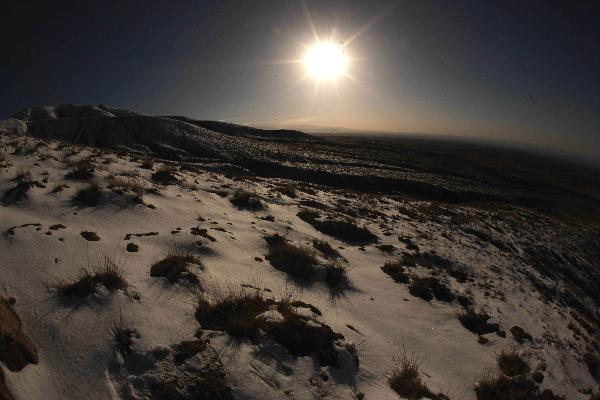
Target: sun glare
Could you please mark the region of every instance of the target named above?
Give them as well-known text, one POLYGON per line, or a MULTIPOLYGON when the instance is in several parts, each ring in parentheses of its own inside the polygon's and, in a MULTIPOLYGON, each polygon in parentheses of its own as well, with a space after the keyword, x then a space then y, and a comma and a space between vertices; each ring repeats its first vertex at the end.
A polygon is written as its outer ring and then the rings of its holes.
POLYGON ((335 80, 344 74, 347 61, 342 44, 330 42, 318 43, 308 49, 304 59, 304 62, 310 75, 319 80, 335 80))

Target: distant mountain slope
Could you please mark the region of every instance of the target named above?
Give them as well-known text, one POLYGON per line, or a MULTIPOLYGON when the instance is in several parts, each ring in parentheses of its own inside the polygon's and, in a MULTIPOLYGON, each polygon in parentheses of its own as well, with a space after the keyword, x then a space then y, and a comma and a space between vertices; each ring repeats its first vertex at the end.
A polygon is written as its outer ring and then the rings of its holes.
POLYGON ((127 116, 135 116, 140 114, 131 111, 119 109, 101 104, 96 106, 88 105, 81 105, 66 104, 57 106, 36 106, 28 108, 17 113, 10 118, 26 121, 36 121, 48 119, 78 118, 120 117, 127 116))
POLYGON ((289 138, 305 138, 310 136, 303 132, 296 130, 281 129, 273 130, 262 129, 236 124, 219 121, 203 120, 196 120, 180 116, 167 116, 166 118, 179 120, 217 132, 230 135, 241 136, 257 136, 266 137, 289 138))

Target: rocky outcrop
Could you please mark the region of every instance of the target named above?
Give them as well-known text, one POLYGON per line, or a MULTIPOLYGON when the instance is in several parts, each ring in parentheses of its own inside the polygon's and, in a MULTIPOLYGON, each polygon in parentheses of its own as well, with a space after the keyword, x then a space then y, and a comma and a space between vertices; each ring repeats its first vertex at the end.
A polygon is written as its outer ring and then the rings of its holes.
MULTIPOLYGON (((37 350, 34 344, 25 334, 22 329, 22 325, 19 318, 7 301, 0 297, 0 361, 11 371, 19 371, 29 364, 37 364, 38 360, 37 350)), ((0 367, 0 400, 14 400, 8 389, 5 382, 3 370, 0 367)))
POLYGON ((14 399, 8 390, 5 383, 4 376, 2 369, 0 367, 0 400, 14 400, 14 399))
POLYGON ((24 368, 27 364, 37 364, 38 360, 37 350, 34 344, 25 334, 22 329, 22 325, 20 319, 8 303, 4 299, 0 297, 0 360, 10 371, 19 371, 24 368))

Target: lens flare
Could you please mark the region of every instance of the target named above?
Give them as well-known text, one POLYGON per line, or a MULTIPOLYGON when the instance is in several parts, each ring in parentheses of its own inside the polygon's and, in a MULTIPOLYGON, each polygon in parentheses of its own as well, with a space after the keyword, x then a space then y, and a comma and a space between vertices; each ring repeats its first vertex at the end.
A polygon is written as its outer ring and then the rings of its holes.
POLYGON ((347 61, 342 44, 329 42, 318 43, 308 49, 304 59, 304 62, 310 75, 319 80, 335 80, 344 74, 347 63, 347 61))

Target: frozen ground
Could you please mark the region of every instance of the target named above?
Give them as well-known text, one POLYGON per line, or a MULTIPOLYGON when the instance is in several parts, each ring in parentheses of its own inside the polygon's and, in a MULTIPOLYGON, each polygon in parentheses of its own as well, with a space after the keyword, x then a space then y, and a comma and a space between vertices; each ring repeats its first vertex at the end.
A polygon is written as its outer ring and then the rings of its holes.
POLYGON ((208 128, 174 119, 137 116, 107 108, 73 109, 58 114, 52 109, 21 114, 2 124, 0 143, 0 293, 20 318, 23 332, 35 346, 39 358, 12 369, 5 359, 14 357, 15 346, 1 344, 4 384, 0 383, 0 399, 402 399, 390 386, 407 359, 419 364, 419 379, 429 390, 403 395, 408 398, 492 399, 481 392, 486 376, 496 377, 502 354, 514 354, 530 368, 508 379, 505 394, 517 382, 532 386, 514 399, 588 399, 597 392, 600 369, 599 317, 600 246, 596 211, 599 205, 597 172, 567 164, 546 164, 545 174, 521 160, 501 175, 497 166, 508 166, 510 157, 492 152, 478 161, 466 148, 441 148, 413 141, 386 153, 385 144, 351 139, 314 139, 295 132, 242 131, 216 123, 208 128), (96 270, 107 263, 122 271, 123 286, 98 283, 74 294, 64 290, 66 284, 81 281, 83 270, 96 270), (169 255, 183 257, 183 275, 161 277, 155 265, 169 255), (235 296, 244 299, 231 314, 214 307, 235 296), (221 319, 244 321, 242 332, 231 330, 221 319), (95 183, 98 189, 91 199, 77 194, 95 183), (315 247, 315 239, 331 244, 333 251, 315 247), (245 309, 251 302, 259 310, 249 316, 245 309), (333 279, 332 268, 343 270, 340 280, 333 279), (289 268, 309 264, 308 273, 289 268))

